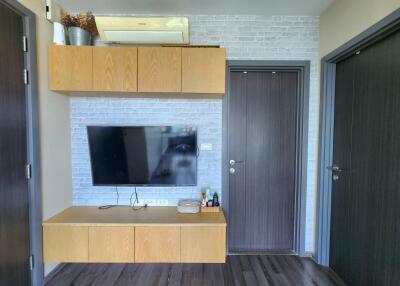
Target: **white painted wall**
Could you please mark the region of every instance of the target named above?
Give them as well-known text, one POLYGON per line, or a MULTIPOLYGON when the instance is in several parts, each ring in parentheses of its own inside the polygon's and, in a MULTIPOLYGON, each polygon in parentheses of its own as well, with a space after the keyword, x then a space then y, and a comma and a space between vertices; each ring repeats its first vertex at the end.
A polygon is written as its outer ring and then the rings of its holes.
POLYGON ((400 0, 335 0, 331 6, 321 14, 320 21, 320 56, 322 57, 345 43, 394 11, 400 8, 400 0))

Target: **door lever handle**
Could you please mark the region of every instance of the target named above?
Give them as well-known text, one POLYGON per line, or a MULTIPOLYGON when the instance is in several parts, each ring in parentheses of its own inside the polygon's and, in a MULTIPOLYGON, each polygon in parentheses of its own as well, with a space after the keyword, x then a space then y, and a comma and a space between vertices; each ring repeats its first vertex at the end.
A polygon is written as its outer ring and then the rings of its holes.
POLYGON ((327 169, 332 171, 333 172, 343 172, 344 170, 345 169, 341 169, 339 166, 335 165, 332 165, 334 166, 328 166, 327 169))
POLYGON ((232 159, 229 161, 230 166, 233 166, 237 163, 243 163, 243 161, 236 161, 232 159))

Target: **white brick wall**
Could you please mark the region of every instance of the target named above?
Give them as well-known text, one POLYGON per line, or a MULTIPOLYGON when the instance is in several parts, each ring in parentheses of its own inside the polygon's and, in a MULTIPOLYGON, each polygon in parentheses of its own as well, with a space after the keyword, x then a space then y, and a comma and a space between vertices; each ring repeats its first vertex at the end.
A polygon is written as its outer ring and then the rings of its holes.
MULTIPOLYGON (((144 99, 85 98, 71 98, 72 154, 74 198, 74 205, 92 205, 114 203, 116 195, 112 189, 92 187, 91 182, 85 126, 89 124, 152 125, 184 124, 197 125, 199 129, 199 143, 210 142, 214 144, 214 151, 202 153, 199 159, 199 186, 209 185, 220 193, 221 185, 221 148, 222 104, 221 100, 168 99, 170 100, 144 99)), ((192 44, 216 44, 227 48, 228 59, 265 60, 311 60, 309 131, 307 201, 306 222, 306 250, 313 252, 314 248, 317 158, 318 122, 318 77, 317 66, 318 56, 319 18, 306 16, 260 16, 190 15, 190 36, 192 44)), ((169 204, 175 204, 178 199, 184 197, 198 197, 198 188, 138 188, 140 198, 150 201, 156 199, 167 199, 169 204)), ((121 203, 126 203, 132 189, 120 187, 121 203)))
MULTIPOLYGON (((113 125, 117 126, 132 125, 154 126, 161 125, 181 125, 194 126, 198 128, 198 144, 205 143, 212 143, 213 151, 201 151, 198 160, 198 187, 138 187, 139 200, 154 205, 155 200, 165 200, 170 205, 176 205, 178 198, 199 198, 200 187, 209 186, 220 194, 221 190, 221 157, 222 125, 222 100, 186 99, 146 99, 102 98, 71 98, 71 106, 73 185, 74 189, 73 196, 73 205, 93 205, 116 204, 116 196, 115 187, 92 187, 89 151, 87 139, 86 125, 113 125)), ((121 204, 127 204, 134 188, 119 187, 120 199, 121 204)))

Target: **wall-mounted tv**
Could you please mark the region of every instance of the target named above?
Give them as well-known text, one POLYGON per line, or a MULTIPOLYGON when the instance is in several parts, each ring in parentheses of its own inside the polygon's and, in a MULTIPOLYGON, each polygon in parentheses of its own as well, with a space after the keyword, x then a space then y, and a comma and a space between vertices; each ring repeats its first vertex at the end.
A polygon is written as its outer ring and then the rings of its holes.
POLYGON ((197 142, 197 132, 195 128, 191 127, 169 126, 88 126, 87 129, 91 163, 93 186, 118 186, 122 185, 133 186, 195 186, 197 182, 197 157, 198 153, 197 142))

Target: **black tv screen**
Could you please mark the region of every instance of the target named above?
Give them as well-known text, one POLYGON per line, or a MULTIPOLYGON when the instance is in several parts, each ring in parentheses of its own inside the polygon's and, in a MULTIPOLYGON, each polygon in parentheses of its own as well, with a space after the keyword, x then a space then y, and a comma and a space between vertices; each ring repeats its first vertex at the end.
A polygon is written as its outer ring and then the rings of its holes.
POLYGON ((197 133, 195 128, 170 126, 149 127, 141 126, 118 127, 88 126, 87 130, 91 162, 93 185, 101 186, 110 185, 116 186, 120 185, 187 186, 193 186, 197 184, 197 133))

